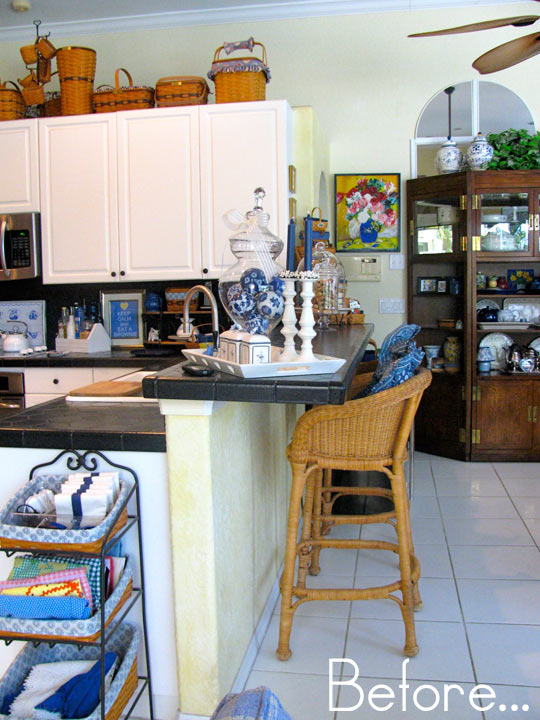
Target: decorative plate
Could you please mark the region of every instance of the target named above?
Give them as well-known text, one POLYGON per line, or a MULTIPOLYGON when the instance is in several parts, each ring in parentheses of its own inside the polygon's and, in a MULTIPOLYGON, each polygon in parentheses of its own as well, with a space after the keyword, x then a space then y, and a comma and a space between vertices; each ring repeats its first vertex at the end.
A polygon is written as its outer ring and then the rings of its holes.
POLYGON ((503 300, 503 308, 517 311, 521 319, 529 323, 536 323, 540 322, 540 298, 528 298, 508 298, 503 300))
POLYGON ((506 366, 505 350, 513 344, 512 338, 505 334, 501 333, 491 333, 487 335, 480 341, 479 346, 483 347, 487 346, 491 348, 492 354, 494 358, 491 365, 492 369, 504 369, 506 366))
POLYGON ((534 339, 529 343, 529 346, 538 352, 540 352, 540 337, 538 337, 534 339))
POLYGON ((482 299, 477 301, 476 306, 476 311, 486 308, 494 309, 498 310, 501 309, 499 304, 497 301, 489 299, 482 299))

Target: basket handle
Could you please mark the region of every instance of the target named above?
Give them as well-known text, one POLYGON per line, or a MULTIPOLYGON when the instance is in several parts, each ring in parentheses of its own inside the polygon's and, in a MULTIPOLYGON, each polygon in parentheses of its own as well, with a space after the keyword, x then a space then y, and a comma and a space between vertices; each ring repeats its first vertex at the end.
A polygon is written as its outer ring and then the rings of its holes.
POLYGON ((312 222, 313 224, 313 229, 321 233, 326 231, 328 223, 327 221, 323 221, 322 216, 322 212, 320 207, 314 207, 311 211, 312 222), (318 211, 318 218, 315 217, 315 211, 318 211))
POLYGON ((267 59, 266 50, 263 44, 250 38, 248 41, 240 41, 233 43, 225 43, 215 51, 213 62, 219 61, 219 55, 222 50, 225 50, 226 54, 229 54, 235 50, 242 49, 249 49, 252 53, 254 46, 260 46, 262 49, 262 62, 266 67, 267 63, 267 59))
POLYGON ((124 72, 128 79, 129 85, 129 87, 133 87, 133 83, 132 78, 130 74, 126 69, 122 68, 118 68, 115 72, 115 87, 116 91, 120 91, 119 78, 119 74, 121 71, 124 72))
POLYGON ((22 95, 21 91, 17 84, 15 82, 11 81, 8 80, 3 83, 0 82, 0 88, 3 89, 10 89, 5 87, 9 84, 13 85, 13 86, 17 92, 22 95))

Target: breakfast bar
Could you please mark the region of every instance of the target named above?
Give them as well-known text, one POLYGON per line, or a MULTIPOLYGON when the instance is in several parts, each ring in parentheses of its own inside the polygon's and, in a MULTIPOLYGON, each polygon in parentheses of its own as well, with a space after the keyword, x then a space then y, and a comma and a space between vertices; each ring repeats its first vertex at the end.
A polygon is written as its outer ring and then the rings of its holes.
POLYGON ((296 423, 306 404, 343 404, 374 327, 368 323, 318 332, 312 344, 315 353, 344 358, 346 363, 335 373, 247 379, 220 372, 208 377, 196 378, 183 374, 181 365, 173 366, 143 381, 143 395, 159 399, 161 411, 166 416, 166 433, 179 690, 182 713, 209 715, 226 692, 245 681, 246 663, 255 656, 261 632, 269 620, 279 592, 278 582, 284 552, 290 477, 285 451, 296 423))

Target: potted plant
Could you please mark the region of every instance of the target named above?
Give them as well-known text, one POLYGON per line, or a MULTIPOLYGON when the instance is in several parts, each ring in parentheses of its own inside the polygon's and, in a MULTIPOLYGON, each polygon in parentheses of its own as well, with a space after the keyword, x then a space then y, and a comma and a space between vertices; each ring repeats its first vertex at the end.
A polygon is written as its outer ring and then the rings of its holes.
POLYGON ((487 139, 494 150, 493 157, 487 169, 508 170, 540 169, 540 131, 533 135, 524 130, 509 129, 499 133, 488 134, 487 139))

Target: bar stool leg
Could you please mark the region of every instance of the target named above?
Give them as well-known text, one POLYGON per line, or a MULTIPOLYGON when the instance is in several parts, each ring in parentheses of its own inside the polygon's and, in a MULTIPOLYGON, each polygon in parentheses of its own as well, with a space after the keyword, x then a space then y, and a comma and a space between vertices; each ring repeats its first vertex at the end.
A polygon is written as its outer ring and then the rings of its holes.
MULTIPOLYGON (((415 612, 420 611, 423 607, 423 602, 420 593, 418 584, 418 580, 414 581, 413 579, 413 603, 415 612)), ((407 499, 407 510, 406 514, 407 532, 409 540, 409 545, 411 554, 414 555, 415 553, 411 527, 410 514, 410 502, 407 494, 406 501, 407 499)))
POLYGON ((315 473, 315 486, 313 507, 312 534, 314 545, 312 549, 311 560, 309 566, 309 571, 310 575, 315 576, 319 574, 320 570, 319 559, 321 547, 315 543, 321 538, 322 531, 321 514, 321 510, 323 506, 322 493, 322 489, 323 471, 325 475, 327 471, 319 470, 315 473))
POLYGON ((405 479, 403 468, 403 463, 395 462, 393 466, 393 471, 390 477, 395 506, 398 541, 402 599, 401 610, 405 628, 405 638, 404 655, 414 657, 419 651, 416 638, 414 616, 413 584, 411 574, 411 550, 409 542, 410 533, 408 529, 408 503, 405 479))
POLYGON ((294 612, 292 605, 294 578, 297 550, 297 539, 302 497, 306 480, 306 465, 302 463, 291 463, 292 475, 292 483, 290 497, 284 569, 281 581, 281 605, 279 639, 277 651, 278 658, 284 661, 290 658, 291 654, 289 642, 294 612))
MULTIPOLYGON (((312 538, 312 525, 314 513, 314 503, 315 485, 319 483, 319 475, 320 471, 311 469, 306 472, 307 477, 304 501, 303 520, 301 538, 302 545, 298 554, 298 560, 297 587, 305 590, 305 584, 306 576, 313 552, 313 548, 310 543, 312 538)), ((319 494, 319 507, 320 505, 320 491, 319 494)), ((320 517, 320 508, 317 513, 320 517)))
MULTIPOLYGON (((332 495, 331 491, 332 481, 332 469, 327 469, 323 470, 324 478, 324 491, 322 497, 322 511, 325 516, 331 514, 332 508, 332 495)), ((323 522, 321 528, 321 535, 323 536, 328 534, 331 528, 334 523, 327 522, 323 522)))

